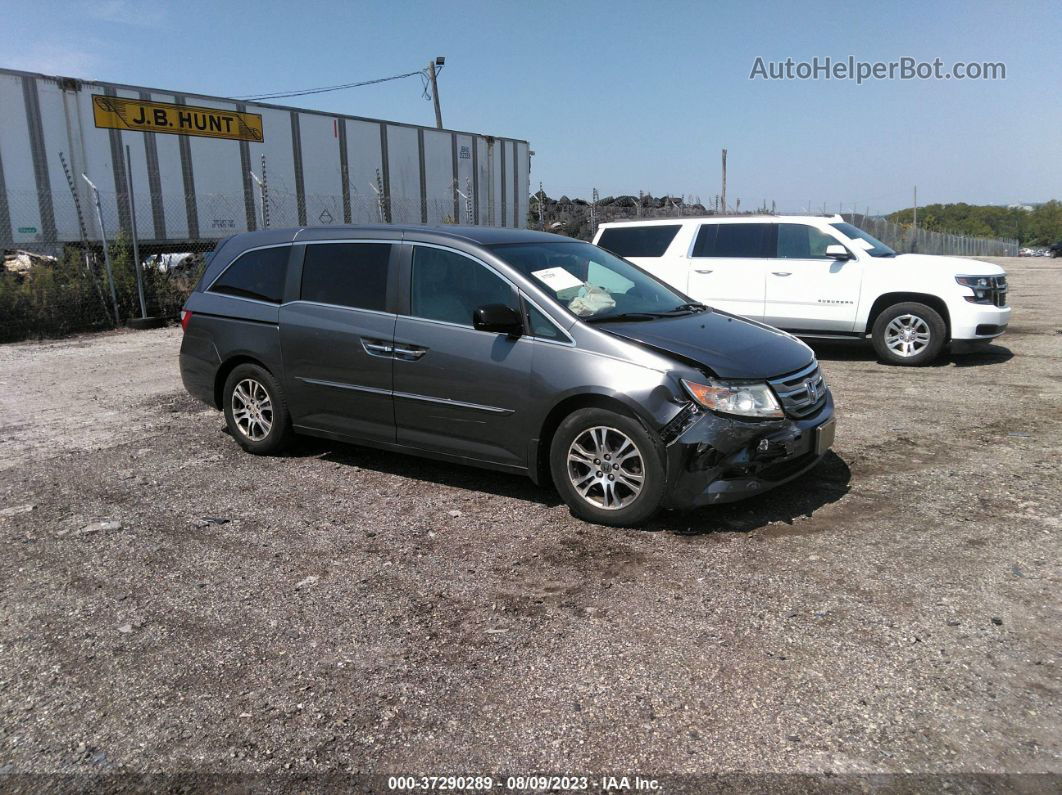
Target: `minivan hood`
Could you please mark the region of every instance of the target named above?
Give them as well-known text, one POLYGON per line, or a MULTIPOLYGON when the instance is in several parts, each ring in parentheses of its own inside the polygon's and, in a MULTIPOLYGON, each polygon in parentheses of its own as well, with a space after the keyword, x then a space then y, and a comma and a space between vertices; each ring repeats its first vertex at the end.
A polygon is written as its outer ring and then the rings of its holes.
POLYGON ((793 372, 810 364, 814 357, 808 346, 778 329, 737 316, 715 310, 647 321, 602 323, 594 327, 626 339, 691 360, 722 378, 765 379, 793 372))

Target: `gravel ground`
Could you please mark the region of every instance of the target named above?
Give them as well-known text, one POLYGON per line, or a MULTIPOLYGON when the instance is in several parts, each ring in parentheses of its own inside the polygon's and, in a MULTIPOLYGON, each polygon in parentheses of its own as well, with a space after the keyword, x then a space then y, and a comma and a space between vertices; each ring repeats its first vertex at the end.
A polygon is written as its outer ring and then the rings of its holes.
POLYGON ((223 431, 223 417, 184 395, 177 370, 178 329, 120 333, 0 347, 0 584, 0 773, 212 772, 603 772, 1062 773, 1060 570, 1062 543, 1062 266, 1056 260, 999 260, 1011 273, 1012 329, 987 352, 916 370, 882 366, 865 350, 819 349, 841 416, 835 452, 803 479, 752 501, 661 518, 645 530, 614 530, 574 520, 554 494, 523 478, 307 439, 287 458, 244 455, 223 431))

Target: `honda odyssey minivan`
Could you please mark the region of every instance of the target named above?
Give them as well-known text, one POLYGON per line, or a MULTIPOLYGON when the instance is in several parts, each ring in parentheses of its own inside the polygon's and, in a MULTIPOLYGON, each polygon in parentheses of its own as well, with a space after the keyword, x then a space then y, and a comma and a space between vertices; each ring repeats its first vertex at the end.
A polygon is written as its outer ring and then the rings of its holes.
POLYGON ((245 233, 222 241, 182 312, 181 374, 188 392, 223 412, 233 438, 251 454, 276 454, 298 433, 528 475, 538 484, 552 482, 575 515, 604 525, 640 525, 660 508, 682 509, 751 497, 800 475, 815 465, 834 441, 833 399, 809 347, 772 327, 700 304, 632 264, 588 243, 534 231, 480 227, 405 227, 388 225, 302 228, 245 233))

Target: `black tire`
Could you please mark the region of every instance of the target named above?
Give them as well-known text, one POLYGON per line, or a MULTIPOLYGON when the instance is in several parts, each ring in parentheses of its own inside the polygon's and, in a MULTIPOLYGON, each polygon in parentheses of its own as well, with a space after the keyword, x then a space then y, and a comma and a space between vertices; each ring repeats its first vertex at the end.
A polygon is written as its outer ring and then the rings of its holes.
POLYGON ((663 446, 639 421, 627 415, 600 408, 588 408, 575 411, 562 422, 553 437, 550 450, 550 469, 555 486, 574 515, 585 520, 609 526, 631 527, 643 524, 657 512, 664 494, 666 483, 663 446), (575 479, 585 475, 591 482, 585 496, 578 491, 569 472, 568 455, 576 439, 601 438, 600 431, 591 429, 607 429, 601 446, 591 443, 579 445, 592 455, 586 464, 572 462, 575 479), (637 451, 637 457, 624 455, 618 464, 602 459, 616 452, 625 452, 624 436, 637 451), (598 458, 593 457, 596 450, 609 450, 598 458), (606 507, 609 495, 617 507, 606 507), (637 492, 627 484, 640 485, 637 492), (639 473, 642 478, 641 484, 635 482, 639 473))
POLYGON ((260 366, 252 364, 241 364, 234 368, 226 380, 223 392, 223 405, 226 421, 231 435, 245 451, 258 455, 270 455, 280 452, 289 444, 293 436, 290 416, 283 391, 269 372, 260 366), (238 421, 234 414, 234 392, 242 384, 243 394, 252 394, 255 399, 256 409, 263 404, 257 389, 248 390, 250 384, 258 384, 268 398, 269 410, 259 409, 257 417, 268 421, 268 430, 260 439, 255 436, 266 428, 263 423, 256 420, 249 423, 245 420, 238 421), (245 429, 249 424, 250 430, 245 429))
POLYGON ((126 322, 127 327, 134 330, 147 330, 160 328, 167 324, 167 319, 163 317, 157 317, 137 318, 129 318, 126 322))
POLYGON ((880 313, 873 324, 872 333, 873 346, 880 360, 886 363, 904 366, 924 366, 932 363, 939 355, 947 341, 947 327, 941 315, 931 307, 917 302, 904 302, 889 306, 880 313), (910 340, 897 339, 893 332, 898 326, 909 328, 918 336, 910 340), (911 353, 905 354, 894 345, 907 348, 911 353), (924 332, 929 334, 928 340, 922 342, 924 332), (898 322, 891 328, 894 320, 898 322))

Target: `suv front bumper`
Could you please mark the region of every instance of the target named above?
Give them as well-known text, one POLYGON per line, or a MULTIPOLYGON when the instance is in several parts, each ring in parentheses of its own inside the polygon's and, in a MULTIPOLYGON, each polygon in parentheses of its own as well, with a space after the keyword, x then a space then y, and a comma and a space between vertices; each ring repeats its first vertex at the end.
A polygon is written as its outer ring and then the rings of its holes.
POLYGON ((1005 331, 1011 316, 1011 307, 997 307, 989 305, 973 304, 964 302, 964 306, 951 308, 951 339, 955 341, 974 340, 989 340, 999 336, 1005 331))
POLYGON ((664 498, 664 506, 675 509, 684 509, 739 500, 760 494, 795 478, 812 468, 820 461, 832 441, 831 436, 821 439, 820 427, 832 434, 832 428, 824 428, 835 419, 832 395, 828 391, 826 403, 814 415, 796 420, 787 418, 775 421, 743 421, 699 411, 667 446, 668 489, 664 498))

